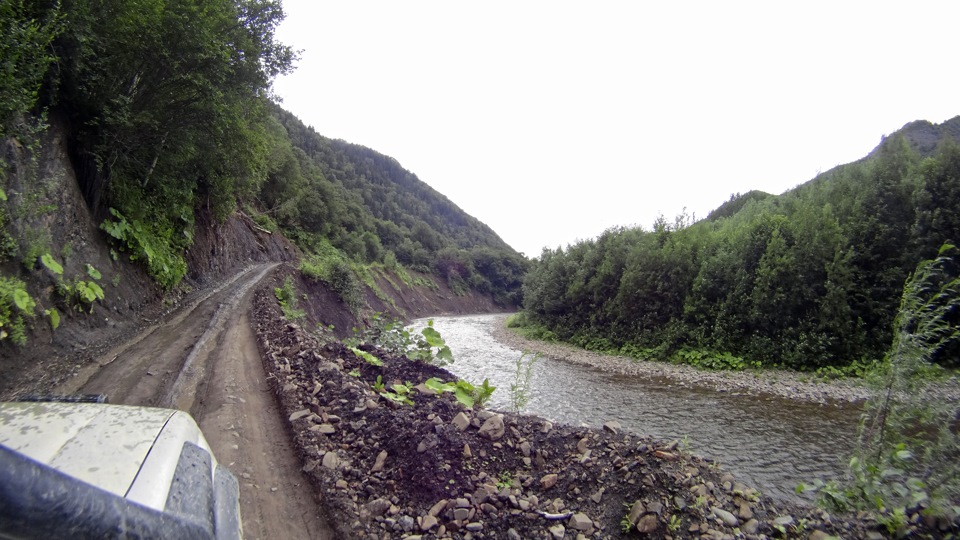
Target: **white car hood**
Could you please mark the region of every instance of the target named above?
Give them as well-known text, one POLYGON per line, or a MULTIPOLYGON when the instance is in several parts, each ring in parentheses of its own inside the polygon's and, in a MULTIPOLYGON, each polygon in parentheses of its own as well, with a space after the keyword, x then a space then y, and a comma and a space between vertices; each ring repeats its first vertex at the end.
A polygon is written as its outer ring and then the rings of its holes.
POLYGON ((0 444, 69 475, 117 495, 158 510, 163 509, 183 442, 189 441, 209 451, 209 447, 192 418, 185 413, 175 410, 99 404, 57 403, 1 403, 0 408, 0 444))

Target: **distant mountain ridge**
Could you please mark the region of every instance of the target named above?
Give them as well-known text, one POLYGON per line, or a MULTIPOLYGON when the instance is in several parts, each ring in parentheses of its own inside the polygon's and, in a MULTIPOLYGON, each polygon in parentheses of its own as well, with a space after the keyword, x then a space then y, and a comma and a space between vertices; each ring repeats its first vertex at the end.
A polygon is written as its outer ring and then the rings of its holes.
MULTIPOLYGON (((960 143, 960 114, 940 124, 935 124, 925 120, 911 121, 889 136, 902 135, 906 140, 910 148, 914 150, 924 157, 931 155, 945 138, 949 138, 960 143)), ((879 151, 880 145, 868 155, 873 156, 879 151)))

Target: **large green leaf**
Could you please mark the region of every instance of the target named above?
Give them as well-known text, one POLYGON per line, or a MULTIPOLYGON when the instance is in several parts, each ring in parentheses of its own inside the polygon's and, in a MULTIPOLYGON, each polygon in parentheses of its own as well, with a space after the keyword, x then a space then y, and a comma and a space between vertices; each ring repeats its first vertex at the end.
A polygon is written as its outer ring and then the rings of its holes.
POLYGON ((445 383, 437 378, 430 378, 424 382, 426 387, 439 393, 447 392, 451 392, 455 391, 456 387, 456 383, 445 383))
POLYGON ((22 311, 26 313, 32 313, 36 304, 32 297, 23 289, 18 288, 13 290, 13 296, 14 304, 22 311))
POLYGON ((473 407, 475 401, 472 393, 466 389, 462 387, 458 386, 455 391, 455 396, 458 402, 469 408, 473 407))
POLYGON ((59 276, 63 275, 63 267, 48 253, 44 253, 41 257, 41 261, 44 266, 59 276))
POLYGON ((361 358, 366 361, 366 362, 375 366, 382 366, 383 362, 375 356, 369 353, 356 348, 350 348, 351 351, 357 356, 361 358))
POLYGON ((441 347, 445 346, 445 342, 442 338, 439 332, 431 327, 426 327, 421 332, 428 344, 432 347, 441 347))
POLYGON ((102 275, 96 268, 89 264, 86 264, 86 270, 89 276, 94 279, 98 280, 102 278, 102 275))
POLYGON ((455 362, 450 348, 444 344, 439 350, 436 355, 436 358, 440 361, 440 365, 452 363, 455 362))
POLYGON ((54 308, 49 308, 51 309, 44 311, 50 319, 51 326, 54 331, 59 327, 60 321, 60 315, 58 311, 54 308))

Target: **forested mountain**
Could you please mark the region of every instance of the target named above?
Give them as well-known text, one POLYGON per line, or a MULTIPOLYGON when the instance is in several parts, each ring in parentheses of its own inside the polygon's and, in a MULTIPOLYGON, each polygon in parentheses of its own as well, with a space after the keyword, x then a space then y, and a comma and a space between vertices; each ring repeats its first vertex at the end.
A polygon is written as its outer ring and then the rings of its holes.
POLYGON ((281 169, 270 173, 260 195, 262 209, 295 237, 311 246, 310 234, 319 234, 351 257, 368 262, 399 263, 408 267, 437 274, 456 288, 467 287, 493 294, 506 304, 520 302, 520 285, 528 261, 505 243, 496 233, 406 170, 394 159, 362 146, 321 136, 290 113, 274 105, 273 114, 292 146, 281 160, 273 160, 281 169))
MULTIPOLYGON (((14 0, 0 3, 0 133, 0 139, 33 156, 50 119, 66 127, 65 143, 85 201, 116 251, 143 266, 164 290, 176 288, 188 271, 185 255, 200 228, 213 226, 240 210, 266 229, 282 232, 295 240, 315 269, 334 265, 341 274, 362 274, 374 264, 405 276, 404 267, 425 272, 450 283, 456 292, 472 289, 495 296, 503 304, 517 304, 527 260, 508 246, 493 232, 389 158, 363 147, 321 137, 271 101, 271 80, 295 67, 296 52, 274 39, 274 31, 284 16, 280 0, 14 0)), ((51 233, 33 225, 57 208, 45 203, 37 181, 40 165, 16 166, 10 154, 0 159, 1 257, 5 276, 38 268, 43 254, 51 256, 51 233)), ((13 309, 11 291, 25 289, 16 283, 0 294, 0 308, 13 309)))
MULTIPOLYGON (((690 225, 682 217, 672 224, 660 219, 650 231, 641 228, 608 230, 598 238, 557 250, 545 249, 524 282, 527 315, 554 335, 591 348, 617 351, 637 357, 682 357, 698 363, 785 365, 800 368, 846 365, 880 358, 891 342, 892 328, 904 283, 919 262, 936 256, 942 245, 960 240, 960 146, 956 143, 959 117, 938 126, 918 121, 886 139, 867 158, 834 169, 782 195, 774 196, 758 192, 736 195, 702 221, 690 225)), ((956 365, 957 351, 941 351, 940 362, 956 365)))

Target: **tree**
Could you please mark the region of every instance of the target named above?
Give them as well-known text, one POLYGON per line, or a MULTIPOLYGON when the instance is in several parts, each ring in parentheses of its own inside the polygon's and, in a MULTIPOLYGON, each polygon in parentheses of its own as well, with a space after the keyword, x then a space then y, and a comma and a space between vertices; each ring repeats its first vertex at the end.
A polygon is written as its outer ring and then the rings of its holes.
POLYGON ((19 121, 18 117, 26 114, 34 108, 38 100, 40 88, 50 64, 56 59, 50 52, 50 45, 63 28, 58 4, 41 7, 42 2, 32 2, 25 4, 23 0, 6 0, 0 4, 0 139, 13 132, 13 126, 19 121))
POLYGON ((960 408, 957 403, 943 400, 935 390, 939 369, 932 361, 938 350, 960 339, 960 330, 950 319, 951 313, 960 308, 960 281, 954 261, 947 255, 956 251, 953 246, 944 245, 937 259, 922 261, 904 287, 895 323, 891 346, 883 361, 869 376, 873 392, 865 405, 858 433, 858 444, 850 465, 850 476, 842 483, 820 484, 822 502, 834 506, 871 510, 876 513, 892 535, 907 524, 908 515, 918 509, 937 516, 957 514, 949 508, 960 498, 960 435, 955 431, 960 408))
POLYGON ((284 16, 279 2, 260 0, 101 0, 93 2, 70 1, 63 3, 68 29, 55 43, 60 65, 59 105, 68 111, 76 127, 72 142, 82 168, 81 181, 89 206, 102 217, 107 196, 114 204, 120 194, 163 198, 163 189, 149 189, 159 183, 175 183, 174 189, 192 190, 195 185, 208 194, 246 174, 256 174, 260 133, 252 126, 263 116, 262 100, 268 94, 271 77, 292 69, 293 51, 273 40, 274 30, 284 16), (109 188, 116 182, 128 185, 112 194, 109 188))

